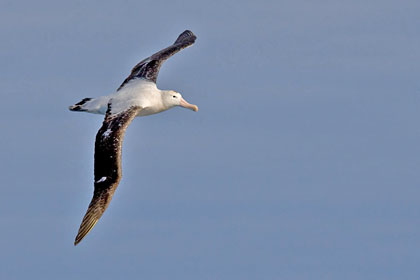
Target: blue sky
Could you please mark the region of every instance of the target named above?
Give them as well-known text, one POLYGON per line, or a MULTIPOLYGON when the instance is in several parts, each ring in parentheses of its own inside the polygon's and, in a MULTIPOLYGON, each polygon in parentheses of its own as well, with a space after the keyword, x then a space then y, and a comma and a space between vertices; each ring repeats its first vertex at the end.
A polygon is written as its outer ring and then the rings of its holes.
POLYGON ((1 116, 2 138, 0 147, 2 184, 0 200, 0 279, 111 279, 122 278, 169 279, 419 279, 420 273, 418 266, 420 237, 420 131, 418 123, 420 116, 420 45, 419 1, 161 1, 0 1, 0 43, 2 102, 1 116), (127 131, 123 151, 123 178, 110 206, 93 231, 75 248, 73 241, 93 192, 93 157, 94 137, 102 122, 103 116, 69 112, 66 107, 84 98, 113 93, 138 61, 167 46, 185 29, 191 29, 198 37, 196 44, 174 56, 163 65, 158 80, 158 88, 179 90, 187 100, 199 106, 199 113, 177 108, 161 114, 134 120, 127 131))

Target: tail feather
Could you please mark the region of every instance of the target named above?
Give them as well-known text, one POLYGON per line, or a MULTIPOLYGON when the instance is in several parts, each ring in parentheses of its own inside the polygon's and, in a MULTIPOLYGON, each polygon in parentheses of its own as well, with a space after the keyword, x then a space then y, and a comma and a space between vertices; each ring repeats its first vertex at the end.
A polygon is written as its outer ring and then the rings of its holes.
POLYGON ((93 99, 91 98, 84 98, 83 100, 75 104, 76 105, 69 106, 69 110, 74 111, 87 111, 84 107, 83 109, 83 105, 85 105, 85 103, 93 99))

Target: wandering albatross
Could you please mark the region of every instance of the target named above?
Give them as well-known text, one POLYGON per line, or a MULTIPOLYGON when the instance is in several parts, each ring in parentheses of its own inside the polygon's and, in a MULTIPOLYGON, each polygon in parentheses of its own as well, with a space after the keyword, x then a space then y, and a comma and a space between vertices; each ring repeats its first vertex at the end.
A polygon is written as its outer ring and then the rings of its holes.
POLYGON ((96 136, 94 159, 94 194, 82 221, 74 243, 75 246, 88 234, 98 221, 108 206, 117 187, 122 177, 121 162, 121 153, 124 134, 128 126, 135 117, 155 114, 169 109, 175 106, 181 106, 198 112, 198 107, 185 101, 180 93, 170 90, 161 90, 157 88, 156 83, 159 70, 163 62, 179 51, 192 45, 197 38, 191 31, 187 30, 180 34, 172 45, 139 62, 134 68, 115 93, 97 98, 87 98, 68 108, 72 111, 78 111, 106 115, 103 123, 96 136))

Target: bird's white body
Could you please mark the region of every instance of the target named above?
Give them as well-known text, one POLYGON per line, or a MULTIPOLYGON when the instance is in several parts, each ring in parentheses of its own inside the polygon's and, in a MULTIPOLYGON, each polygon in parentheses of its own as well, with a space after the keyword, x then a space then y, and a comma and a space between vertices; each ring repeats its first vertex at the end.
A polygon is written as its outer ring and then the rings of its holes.
POLYGON ((108 103, 111 102, 111 114, 113 115, 124 111, 132 106, 138 106, 142 108, 137 116, 144 116, 158 113, 169 109, 170 107, 164 105, 162 98, 164 92, 158 89, 155 83, 142 79, 134 79, 126 84, 123 88, 116 92, 106 96, 102 96, 91 100, 87 102, 83 105, 83 108, 86 112, 100 114, 105 114, 108 108, 108 103))
POLYGON ((110 105, 111 109, 110 115, 116 115, 133 107, 139 107, 141 109, 136 116, 145 116, 158 113, 169 109, 175 106, 181 106, 196 111, 198 110, 197 106, 190 104, 183 99, 180 93, 170 90, 159 90, 154 82, 139 78, 130 81, 122 88, 116 92, 109 95, 87 100, 72 106, 70 106, 70 111, 77 107, 77 111, 82 111, 90 113, 101 114, 105 115, 108 109, 108 105, 110 105))

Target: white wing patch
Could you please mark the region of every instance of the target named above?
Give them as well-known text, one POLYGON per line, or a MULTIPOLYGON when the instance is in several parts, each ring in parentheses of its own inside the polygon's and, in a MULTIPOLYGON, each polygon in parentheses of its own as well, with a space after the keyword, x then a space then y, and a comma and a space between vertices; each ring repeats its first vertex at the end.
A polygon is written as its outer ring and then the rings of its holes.
POLYGON ((110 137, 109 136, 112 132, 112 130, 108 128, 103 134, 103 137, 108 138, 106 137, 110 137))
POLYGON ((95 182, 98 183, 104 182, 107 178, 108 177, 103 177, 101 178, 97 181, 95 182))

